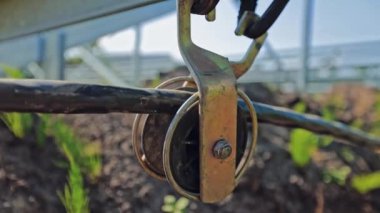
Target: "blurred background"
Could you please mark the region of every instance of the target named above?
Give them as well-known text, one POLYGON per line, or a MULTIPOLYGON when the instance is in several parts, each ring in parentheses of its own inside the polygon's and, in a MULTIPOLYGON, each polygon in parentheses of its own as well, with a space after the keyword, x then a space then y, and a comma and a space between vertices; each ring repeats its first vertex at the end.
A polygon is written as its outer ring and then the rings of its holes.
MULTIPOLYGON (((0 212, 177 212, 345 212, 380 212, 380 157, 378 151, 350 145, 326 136, 317 135, 305 130, 280 127, 261 123, 255 160, 233 194, 220 204, 207 205, 178 196, 168 184, 154 179, 146 174, 137 163, 131 144, 131 131, 134 115, 117 113, 98 115, 48 115, 21 113, 0 113, 0 212)), ((291 0, 279 18, 269 31, 269 36, 252 68, 238 80, 239 86, 254 101, 293 109, 298 112, 318 115, 329 121, 337 121, 380 137, 380 29, 377 23, 380 19, 380 0, 291 0)), ((50 79, 123 86, 153 87, 170 77, 189 74, 178 49, 177 38, 176 3, 170 0, 99 18, 13 39, 0 40, 0 77, 50 79)), ((240 60, 252 41, 244 37, 234 36, 240 0, 223 0, 217 5, 216 22, 207 22, 203 16, 192 15, 192 36, 195 43, 202 47, 227 57, 232 60, 240 60)), ((272 1, 259 0, 257 13, 261 15, 272 1)))
MULTIPOLYGON (((0 43, 0 62, 29 71, 35 78, 60 79, 121 85, 142 85, 142 81, 154 79, 159 72, 165 72, 184 64, 177 46, 175 1, 167 1, 118 14, 18 39, 0 43)), ((269 37, 257 61, 248 74, 240 79, 240 82, 260 82, 271 83, 292 90, 316 92, 325 90, 335 83, 344 81, 359 82, 378 87, 378 72, 380 44, 380 28, 376 27, 376 20, 380 20, 380 2, 375 0, 355 1, 338 0, 334 1, 323 0, 317 1, 292 0, 269 32, 269 37)), ((217 8, 217 20, 211 23, 205 21, 204 17, 192 15, 193 39, 200 46, 235 60, 240 58, 246 50, 251 41, 247 38, 234 36, 234 31, 237 21, 238 1, 228 0, 220 3, 217 8)), ((262 14, 272 1, 259 1, 257 13, 262 14)))

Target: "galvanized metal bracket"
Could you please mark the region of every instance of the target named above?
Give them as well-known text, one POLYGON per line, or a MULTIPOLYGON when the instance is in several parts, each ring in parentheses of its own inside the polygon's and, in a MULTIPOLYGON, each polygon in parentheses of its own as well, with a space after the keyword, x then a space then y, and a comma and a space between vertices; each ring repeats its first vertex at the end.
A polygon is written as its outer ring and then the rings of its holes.
MULTIPOLYGON (((250 67, 257 55, 266 37, 266 33, 258 41, 253 43, 248 50, 244 58, 239 62, 230 62, 227 58, 202 48, 193 43, 191 37, 191 10, 195 0, 178 0, 178 36, 179 48, 187 66, 191 73, 193 80, 187 83, 187 85, 195 85, 199 90, 185 102, 177 112, 170 124, 165 139, 163 150, 163 161, 166 178, 176 191, 185 196, 205 202, 210 203, 221 201, 233 191, 237 181, 247 167, 247 163, 252 157, 256 142, 257 130, 257 121, 253 106, 249 105, 249 100, 243 92, 237 90, 236 83, 236 79, 245 73, 250 67), (171 149, 174 132, 182 118, 194 105, 199 105, 199 193, 188 191, 179 184, 173 174, 171 164, 171 149), (237 147, 237 99, 240 95, 250 107, 250 109, 253 126, 252 131, 252 141, 246 158, 237 165, 236 159, 237 147)), ((245 14, 238 26, 241 32, 252 22, 250 14, 245 14)), ((212 11, 207 20, 213 20, 215 11, 212 11)))
MULTIPOLYGON (((240 77, 249 70, 257 56, 267 37, 267 33, 265 33, 253 41, 252 42, 243 58, 239 61, 238 62, 234 62, 231 64, 235 74, 236 78, 240 77)), ((239 21, 238 25, 235 30, 235 34, 239 36, 244 35, 244 33, 249 27, 253 23, 260 19, 259 18, 254 12, 250 11, 245 11, 239 21)))
POLYGON ((191 9, 193 4, 193 0, 178 0, 178 28, 179 46, 183 57, 197 85, 200 96, 199 109, 200 113, 200 199, 204 202, 215 202, 223 199, 233 191, 235 184, 235 172, 236 134, 237 101, 236 80, 234 73, 227 58, 216 54, 201 48, 194 44, 191 39, 191 9), (219 159, 213 155, 213 150, 216 143, 221 140, 227 141, 231 148, 231 152, 230 156, 224 159, 219 159))

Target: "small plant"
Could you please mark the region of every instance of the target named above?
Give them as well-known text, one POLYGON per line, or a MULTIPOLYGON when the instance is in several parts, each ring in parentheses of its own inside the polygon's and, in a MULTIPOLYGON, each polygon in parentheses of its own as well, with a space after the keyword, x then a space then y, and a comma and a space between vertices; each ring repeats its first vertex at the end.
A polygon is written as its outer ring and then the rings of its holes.
POLYGON ((69 171, 68 182, 65 186, 63 192, 57 192, 68 213, 86 213, 90 212, 88 204, 89 200, 87 194, 86 189, 83 182, 83 178, 82 174, 86 174, 91 181, 95 181, 97 177, 99 177, 101 173, 101 169, 100 148, 90 144, 86 144, 78 138, 70 127, 58 118, 53 118, 50 116, 42 116, 41 118, 49 134, 53 136, 58 146, 65 155, 69 163, 69 171))
MULTIPOLYGON (((327 108, 326 106, 322 108, 322 116, 325 120, 329 121, 333 121, 336 120, 336 116, 333 110, 331 110, 328 106, 327 108)), ((331 144, 333 141, 334 140, 333 137, 329 136, 320 136, 319 139, 319 146, 321 147, 325 147, 331 144)))
MULTIPOLYGON (((321 147, 325 147, 329 145, 333 142, 333 138, 329 136, 319 136, 309 131, 302 129, 295 129, 291 132, 290 136, 289 151, 291 155, 293 162, 299 167, 303 167, 307 165, 311 161, 313 153, 315 153, 321 147)), ((326 120, 331 121, 336 119, 334 112, 328 107, 324 107, 322 110, 322 117, 326 120)), ((303 102, 299 102, 294 106, 294 110, 303 114, 306 110, 306 104, 303 102)))
POLYGON ((301 113, 304 113, 306 110, 306 103, 305 103, 301 101, 299 102, 293 107, 294 111, 301 113))
POLYGON ((43 146, 45 143, 47 139, 48 135, 47 136, 47 131, 48 127, 46 122, 44 121, 48 119, 49 119, 50 116, 48 115, 41 114, 38 116, 39 118, 37 121, 35 135, 36 133, 36 141, 39 146, 43 146))
POLYGON ((378 189, 380 188, 380 171, 376 171, 378 172, 373 172, 368 174, 358 175, 354 176, 351 182, 351 186, 359 192, 364 194, 373 190, 378 189))
MULTIPOLYGON (((24 113, 5 113, 0 115, 0 118, 14 135, 18 138, 23 138, 27 133, 31 131, 33 123, 33 119, 31 115, 32 114, 24 113)), ((0 64, 0 68, 3 70, 7 77, 16 79, 20 79, 24 78, 24 74, 19 70, 3 64, 0 64)))
POLYGON ((53 119, 50 117, 44 117, 45 125, 49 127, 48 130, 49 134, 53 136, 59 148, 65 153, 69 152, 73 159, 79 166, 81 171, 88 176, 90 180, 94 181, 101 173, 101 168, 100 147, 96 145, 92 144, 86 144, 79 139, 74 133, 72 129, 66 124, 57 118, 53 119), (67 149, 65 152, 64 148, 67 149))
POLYGON ((87 145, 76 136, 71 128, 62 121, 60 119, 45 115, 41 117, 42 122, 45 129, 51 136, 53 136, 57 144, 68 160, 69 164, 69 169, 68 182, 65 186, 63 192, 57 192, 65 208, 68 213, 86 213, 90 212, 88 204, 89 200, 87 194, 83 181, 83 174, 86 174, 93 182, 101 173, 100 149, 93 146, 87 145))
POLYGON ((67 212, 68 213, 88 213, 89 211, 87 192, 86 193, 85 189, 82 176, 79 165, 75 161, 68 147, 64 143, 63 148, 65 154, 68 159, 70 167, 69 168, 68 183, 65 185, 63 193, 58 191, 58 194, 67 212))
POLYGON ((33 124, 33 119, 31 115, 32 114, 22 113, 5 113, 1 115, 0 114, 0 118, 5 124, 12 133, 18 138, 23 138, 27 133, 31 131, 33 124))
POLYGON ((350 162, 350 163, 355 161, 356 157, 355 153, 349 148, 348 147, 344 147, 339 153, 346 162, 350 162))
POLYGON ((13 67, 2 64, 0 64, 0 68, 4 71, 5 75, 9 78, 18 79, 26 78, 25 77, 24 73, 20 70, 16 68, 13 68, 13 67))
MULTIPOLYGON (((289 151, 291 155, 293 161, 297 166, 302 167, 306 166, 310 161, 311 159, 312 154, 317 150, 318 146, 318 137, 314 134, 313 133, 306 130, 300 129, 295 129, 291 132, 290 136, 289 151)), ((294 110, 300 113, 304 113, 306 110, 306 104, 303 102, 299 102, 294 106, 294 110)))
POLYGON ((343 166, 339 168, 329 169, 325 169, 323 173, 323 179, 325 183, 335 183, 341 186, 343 186, 346 182, 346 180, 348 176, 351 172, 351 168, 347 166, 343 166))
POLYGON ((302 167, 306 166, 310 161, 313 153, 318 149, 318 137, 314 134, 306 130, 300 129, 294 129, 291 133, 290 139, 289 150, 293 161, 297 166, 302 167))
POLYGON ((182 197, 177 200, 175 196, 171 195, 166 195, 164 198, 164 203, 161 209, 163 212, 172 213, 186 213, 190 202, 187 198, 182 197))
MULTIPOLYGON (((16 137, 21 138, 31 131, 34 123, 36 124, 36 140, 39 145, 43 145, 45 142, 48 136, 50 136, 54 138, 57 145, 66 157, 69 163, 64 165, 68 167, 69 173, 68 178, 68 182, 65 186, 63 192, 58 192, 58 196, 59 196, 68 213, 85 213, 89 212, 88 200, 87 193, 85 188, 82 174, 86 174, 90 180, 95 180, 101 173, 100 147, 93 144, 85 144, 76 136, 71 128, 62 121, 49 115, 37 115, 39 119, 34 120, 32 114, 20 113, 4 113, 0 117, 3 121, 16 137)), ((24 78, 24 74, 20 70, 0 64, 0 66, 9 78, 24 78)))
POLYGON ((161 80, 160 76, 158 76, 152 80, 149 85, 149 87, 155 88, 156 87, 160 84, 162 83, 162 78, 161 80))

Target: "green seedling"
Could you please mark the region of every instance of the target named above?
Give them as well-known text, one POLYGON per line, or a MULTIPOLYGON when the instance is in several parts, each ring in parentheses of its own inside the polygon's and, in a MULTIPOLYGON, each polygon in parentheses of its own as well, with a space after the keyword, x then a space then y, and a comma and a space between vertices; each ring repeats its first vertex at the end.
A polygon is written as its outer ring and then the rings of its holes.
POLYGON ((25 137, 26 134, 30 132, 33 126, 33 119, 31 115, 32 114, 22 113, 5 113, 1 115, 0 114, 0 119, 5 123, 8 128, 17 138, 21 138, 25 137))
POLYGON ((96 145, 82 142, 81 139, 76 136, 71 128, 66 124, 58 119, 45 119, 46 126, 49 126, 49 134, 53 136, 58 146, 62 151, 63 147, 67 148, 74 160, 80 167, 82 172, 88 176, 91 181, 95 181, 99 177, 101 173, 101 166, 100 147, 96 145))
POLYGON ((354 176, 351 182, 351 186, 356 190, 361 193, 367 193, 373 190, 380 189, 380 171, 376 171, 371 173, 359 175, 354 176))
POLYGON ((186 213, 187 211, 188 205, 189 207, 190 201, 186 198, 182 197, 177 200, 175 196, 171 195, 168 195, 164 197, 164 203, 162 207, 161 208, 162 211, 168 213, 186 213))
POLYGON ((351 168, 347 166, 343 166, 339 168, 329 169, 325 169, 323 173, 323 179, 325 183, 335 183, 341 186, 345 185, 347 177, 351 172, 351 168))
POLYGON ((69 169, 68 182, 65 186, 63 192, 58 192, 58 195, 65 208, 67 213, 90 213, 89 207, 89 203, 87 193, 84 186, 83 179, 80 169, 79 165, 75 162, 74 158, 71 154, 71 152, 67 146, 63 143, 63 149, 65 154, 68 159, 70 165, 69 169))

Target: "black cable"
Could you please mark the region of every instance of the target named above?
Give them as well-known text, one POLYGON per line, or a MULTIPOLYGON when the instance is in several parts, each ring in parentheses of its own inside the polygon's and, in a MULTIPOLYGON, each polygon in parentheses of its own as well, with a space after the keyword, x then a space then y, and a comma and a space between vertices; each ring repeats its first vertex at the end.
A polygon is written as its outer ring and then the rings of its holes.
MULTIPOLYGON (((257 22, 251 24, 245 32, 244 35, 250 38, 256 39, 262 35, 267 32, 267 31, 273 24, 277 19, 289 1, 290 0, 273 0, 273 1, 266 11, 264 13, 257 22)), ((259 0, 240 0, 241 3, 240 6, 238 17, 238 21, 240 20, 245 11, 248 11, 255 12, 257 5, 257 1, 259 0)))
POLYGON ((255 12, 257 5, 257 1, 259 0, 240 0, 240 5, 238 17, 238 21, 240 20, 245 11, 250 11, 255 12))
POLYGON ((253 24, 245 33, 246 36, 255 39, 259 37, 269 30, 268 29, 274 24, 274 23, 278 18, 281 13, 282 12, 289 1, 290 0, 274 0, 262 16, 258 22, 253 24))

